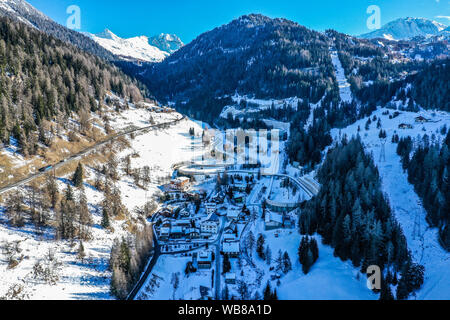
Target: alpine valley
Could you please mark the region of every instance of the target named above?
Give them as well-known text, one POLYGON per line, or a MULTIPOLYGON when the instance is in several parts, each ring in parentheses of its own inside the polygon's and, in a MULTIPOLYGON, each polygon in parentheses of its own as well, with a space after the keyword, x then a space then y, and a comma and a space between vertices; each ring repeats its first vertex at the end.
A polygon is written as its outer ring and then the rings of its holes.
MULTIPOLYGON (((106 300, 110 299, 159 300, 450 300, 450 72, 448 26, 422 18, 400 18, 373 32, 357 37, 329 29, 320 32, 283 18, 272 18, 259 14, 244 15, 200 35, 185 45, 177 35, 163 33, 156 36, 122 37, 107 29, 100 33, 77 32, 60 25, 23 0, 0 0, 0 298, 8 300, 106 300), (367 279, 375 266, 380 286, 368 286, 367 279)), ((211 314, 214 310, 187 306, 179 312, 211 314)))

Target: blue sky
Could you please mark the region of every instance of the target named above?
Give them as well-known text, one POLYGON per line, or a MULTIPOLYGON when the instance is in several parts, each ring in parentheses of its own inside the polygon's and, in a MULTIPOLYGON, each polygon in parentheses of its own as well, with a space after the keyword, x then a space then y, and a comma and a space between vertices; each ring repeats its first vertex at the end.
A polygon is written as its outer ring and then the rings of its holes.
POLYGON ((176 33, 186 44, 202 33, 212 29, 244 14, 253 13, 259 13, 274 17, 281 17, 289 19, 310 28, 321 31, 330 28, 349 34, 356 35, 368 32, 366 22, 369 16, 366 12, 369 5, 378 5, 381 10, 381 23, 384 24, 399 17, 421 17, 433 19, 446 24, 450 25, 450 0, 270 0, 158 0, 27 0, 34 6, 56 21, 65 25, 68 15, 65 10, 71 5, 78 5, 81 10, 81 31, 97 33, 107 28, 122 37, 130 37, 140 35, 152 36, 161 33, 176 33), (435 18, 441 15, 448 18, 435 18))

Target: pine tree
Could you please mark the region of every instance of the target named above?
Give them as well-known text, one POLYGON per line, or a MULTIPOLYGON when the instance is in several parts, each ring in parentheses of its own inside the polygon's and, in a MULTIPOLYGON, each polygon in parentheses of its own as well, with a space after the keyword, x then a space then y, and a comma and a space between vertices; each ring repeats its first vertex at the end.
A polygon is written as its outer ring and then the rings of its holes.
POLYGON ((72 201, 74 200, 74 196, 73 191, 70 185, 68 183, 65 193, 65 200, 68 201, 72 201))
POLYGON ((224 255, 223 262, 223 273, 228 273, 231 269, 231 265, 228 255, 224 255))
POLYGON ((257 246, 256 250, 259 258, 263 260, 265 259, 264 251, 264 247, 265 241, 264 237, 261 233, 260 235, 259 233, 257 241, 257 246))
POLYGON ((289 256, 287 252, 285 252, 283 256, 283 273, 287 274, 288 272, 292 270, 292 264, 289 256))
POLYGON ((102 218, 101 222, 101 226, 106 229, 110 227, 110 224, 109 215, 106 209, 107 208, 103 208, 102 218))
POLYGON ((83 167, 81 163, 79 163, 73 176, 72 181, 74 185, 74 186, 78 188, 82 186, 83 182, 83 167))
POLYGON ((268 281, 264 290, 263 295, 263 299, 266 300, 272 300, 272 290, 270 284, 270 282, 268 281))

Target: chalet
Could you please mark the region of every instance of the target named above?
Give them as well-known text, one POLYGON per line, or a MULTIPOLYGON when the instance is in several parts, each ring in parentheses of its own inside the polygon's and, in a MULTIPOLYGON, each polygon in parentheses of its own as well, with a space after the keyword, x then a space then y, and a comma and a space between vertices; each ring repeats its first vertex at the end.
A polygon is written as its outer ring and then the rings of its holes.
POLYGON ((179 239, 183 237, 184 235, 183 228, 179 226, 172 226, 171 230, 170 231, 170 237, 174 239, 179 239))
POLYGON ((400 124, 398 128, 401 129, 413 129, 413 126, 411 124, 407 124, 404 123, 400 124))
POLYGON ((195 239, 199 238, 200 234, 200 230, 197 228, 187 228, 185 231, 186 238, 187 237, 191 239, 195 239))
POLYGON ((234 242, 239 240, 236 235, 235 233, 228 233, 224 234, 223 238, 223 242, 234 242))
POLYGON ((206 203, 205 208, 206 208, 206 212, 208 215, 215 214, 217 211, 217 204, 215 203, 206 203))
POLYGON ((201 223, 201 232, 207 234, 217 234, 218 232, 218 228, 220 223, 219 218, 216 214, 211 214, 208 218, 201 223))
POLYGON ((226 273, 225 278, 225 283, 230 284, 235 284, 236 282, 236 274, 234 273, 226 273))
POLYGON ((222 250, 223 254, 233 258, 237 258, 239 256, 240 252, 240 242, 238 241, 231 241, 229 242, 223 242, 222 245, 222 250))
POLYGON ((171 188, 175 190, 183 191, 187 189, 189 189, 188 188, 190 184, 190 179, 186 177, 180 177, 171 181, 171 188))
POLYGON ((188 228, 192 226, 192 221, 189 219, 178 219, 180 220, 176 220, 174 224, 175 226, 179 226, 183 228, 188 228))
POLYGON ((212 265, 213 260, 212 257, 212 252, 210 251, 205 251, 207 250, 199 252, 197 260, 198 269, 210 269, 212 265))
POLYGON ((160 240, 168 240, 170 235, 170 228, 164 227, 163 226, 160 230, 160 232, 159 236, 160 240))
POLYGON ((418 123, 426 123, 430 121, 431 120, 424 118, 426 117, 420 116, 419 116, 415 118, 415 122, 418 123))
POLYGON ((283 215, 276 213, 268 211, 267 211, 265 215, 265 230, 271 230, 278 229, 283 227, 283 215))

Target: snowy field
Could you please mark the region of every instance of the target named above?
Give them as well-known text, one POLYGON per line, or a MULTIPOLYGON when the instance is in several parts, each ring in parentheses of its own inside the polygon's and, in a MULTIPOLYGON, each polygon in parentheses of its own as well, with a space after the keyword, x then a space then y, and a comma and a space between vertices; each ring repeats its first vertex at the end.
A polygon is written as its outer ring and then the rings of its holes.
MULTIPOLYGON (((288 252, 292 265, 292 271, 281 277, 279 287, 276 280, 271 280, 271 275, 275 275, 277 271, 270 271, 270 266, 253 252, 251 259, 255 266, 251 265, 247 259, 242 258, 240 263, 234 259, 232 272, 236 272, 238 280, 246 281, 253 296, 255 291, 262 293, 268 281, 270 281, 272 289, 276 288, 279 300, 343 300, 347 299, 364 300, 378 299, 378 295, 367 288, 365 275, 359 274, 358 270, 352 266, 351 262, 343 262, 338 258, 334 257, 332 248, 321 244, 320 236, 315 236, 319 244, 319 258, 307 275, 303 274, 301 265, 298 259, 298 248, 301 240, 301 236, 296 229, 265 231, 263 221, 259 220, 251 225, 247 231, 251 231, 256 238, 260 233, 265 236, 266 244, 269 244, 272 255, 272 266, 274 266, 279 250, 288 252)), ((237 295, 237 286, 229 286, 230 291, 237 295)))
POLYGON ((347 80, 345 73, 338 55, 337 51, 331 51, 332 62, 334 66, 335 70, 336 80, 337 78, 339 88, 340 96, 343 101, 349 104, 352 100, 352 94, 350 85, 347 80))
MULTIPOLYGON (((373 153, 375 162, 379 169, 382 180, 382 187, 388 197, 395 216, 402 227, 414 260, 425 266, 425 281, 423 287, 417 293, 416 299, 450 299, 450 253, 446 252, 438 243, 438 229, 429 227, 425 219, 426 213, 417 194, 415 193, 414 188, 407 180, 407 173, 403 171, 400 159, 396 152, 397 145, 390 142, 395 131, 401 137, 410 136, 414 139, 425 134, 430 137, 434 134, 441 142, 445 137, 440 135, 439 130, 444 125, 450 126, 450 114, 442 112, 421 111, 420 115, 434 122, 419 124, 415 123, 415 119, 419 114, 407 112, 402 112, 397 118, 391 119, 381 114, 388 109, 380 109, 371 114, 381 118, 382 129, 386 131, 388 136, 385 148, 385 159, 380 159, 381 151, 381 143, 378 135, 380 130, 376 128, 376 122, 372 124, 369 131, 364 130, 365 124, 368 118, 363 119, 341 131, 341 135, 346 134, 350 137, 356 134, 358 125, 361 129, 360 135, 367 151, 373 153), (415 128, 403 130, 398 129, 400 123, 412 124, 415 128)), ((339 130, 333 129, 332 135, 336 141, 339 135, 339 130)))
POLYGON ((137 299, 142 300, 196 300, 200 299, 200 285, 211 289, 212 283, 212 273, 214 268, 204 270, 200 270, 188 276, 184 273, 187 262, 192 261, 192 257, 168 255, 164 255, 159 258, 157 263, 154 268, 152 273, 147 280, 140 294, 137 299), (172 278, 174 274, 178 274, 179 278, 179 286, 175 291, 174 288, 172 278))

